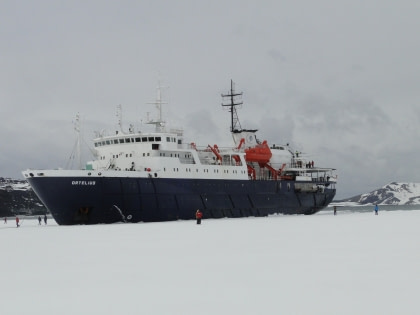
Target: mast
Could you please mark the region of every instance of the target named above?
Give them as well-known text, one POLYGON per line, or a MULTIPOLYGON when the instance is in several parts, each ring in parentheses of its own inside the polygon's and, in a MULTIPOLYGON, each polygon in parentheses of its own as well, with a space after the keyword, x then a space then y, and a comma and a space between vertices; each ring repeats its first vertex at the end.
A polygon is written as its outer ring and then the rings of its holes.
POLYGON ((125 133, 123 129, 123 125, 122 110, 122 106, 120 103, 117 107, 117 110, 116 115, 118 119, 118 123, 120 130, 123 134, 125 133))
POLYGON ((152 104, 156 106, 156 108, 158 111, 158 118, 155 120, 152 119, 148 120, 147 124, 151 124, 156 126, 155 127, 156 132, 160 132, 164 131, 165 122, 162 119, 162 104, 167 104, 167 102, 163 101, 162 98, 162 91, 163 85, 162 87, 159 79, 158 83, 156 100, 154 102, 150 102, 147 104, 152 104))
POLYGON ((66 164, 66 169, 70 169, 71 168, 76 167, 76 169, 82 169, 81 152, 81 129, 80 114, 78 113, 77 112, 75 120, 73 122, 74 130, 76 133, 76 140, 74 144, 73 149, 69 158, 66 164), (73 164, 77 163, 77 165, 73 164))
POLYGON ((77 113, 74 125, 74 130, 75 130, 77 134, 76 147, 76 157, 78 160, 78 169, 80 169, 82 168, 81 155, 81 134, 80 119, 80 115, 81 114, 77 113))
POLYGON ((221 95, 223 99, 222 106, 227 107, 228 107, 229 112, 231 113, 231 132, 234 133, 241 132, 242 130, 241 124, 240 124, 236 109, 236 106, 241 106, 243 103, 241 99, 243 93, 237 93, 235 92, 233 80, 231 80, 231 88, 228 94, 223 94, 221 95))

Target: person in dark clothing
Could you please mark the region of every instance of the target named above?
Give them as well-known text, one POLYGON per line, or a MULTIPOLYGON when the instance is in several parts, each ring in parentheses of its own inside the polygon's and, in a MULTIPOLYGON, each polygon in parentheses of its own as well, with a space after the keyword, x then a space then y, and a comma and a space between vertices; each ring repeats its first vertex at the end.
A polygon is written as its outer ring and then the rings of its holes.
POLYGON ((41 225, 41 224, 42 219, 41 216, 38 217, 39 225, 41 225))
POLYGON ((44 218, 44 222, 46 226, 47 224, 47 216, 45 213, 44 218))
POLYGON ((7 217, 4 217, 4 224, 7 224, 7 217))
POLYGON ((334 207, 334 215, 336 215, 337 211, 337 207, 335 205, 334 207))
POLYGON ((202 214, 202 212, 198 209, 196 212, 196 216, 197 224, 201 224, 202 214))
POLYGON ((19 227, 20 226, 19 223, 19 219, 16 215, 16 226, 19 227))

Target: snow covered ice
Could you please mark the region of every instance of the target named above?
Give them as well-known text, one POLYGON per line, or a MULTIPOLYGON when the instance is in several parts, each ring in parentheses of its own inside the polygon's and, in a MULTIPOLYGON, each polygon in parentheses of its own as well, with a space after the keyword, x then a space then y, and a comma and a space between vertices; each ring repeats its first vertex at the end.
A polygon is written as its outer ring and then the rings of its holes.
POLYGON ((2 303, 0 309, 2 314, 411 314, 420 314, 420 305, 417 300, 420 277, 420 231, 418 227, 420 220, 420 211, 380 211, 379 216, 369 213, 343 213, 333 216, 331 210, 310 216, 274 216, 262 218, 203 220, 202 225, 196 225, 194 220, 173 222, 82 226, 58 226, 51 220, 46 225, 38 226, 38 221, 25 219, 17 229, 13 221, 0 225, 2 256, 0 265, 2 273, 1 288, 2 303))

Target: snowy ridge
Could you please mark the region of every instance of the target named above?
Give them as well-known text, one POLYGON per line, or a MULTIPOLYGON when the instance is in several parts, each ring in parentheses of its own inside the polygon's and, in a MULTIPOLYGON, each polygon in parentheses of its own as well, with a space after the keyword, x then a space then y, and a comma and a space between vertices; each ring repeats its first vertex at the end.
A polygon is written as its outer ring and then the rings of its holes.
POLYGON ((32 190, 29 184, 26 180, 20 180, 0 177, 0 189, 2 190, 13 191, 17 190, 24 191, 32 190))
POLYGON ((392 182, 378 189, 371 192, 355 196, 344 200, 334 201, 334 204, 339 204, 345 206, 370 205, 376 204, 383 205, 416 205, 420 204, 420 183, 402 183, 392 182))
POLYGON ((0 216, 12 216, 16 214, 24 214, 45 213, 46 209, 45 208, 39 199, 35 194, 29 184, 26 180, 20 180, 0 177, 0 216))

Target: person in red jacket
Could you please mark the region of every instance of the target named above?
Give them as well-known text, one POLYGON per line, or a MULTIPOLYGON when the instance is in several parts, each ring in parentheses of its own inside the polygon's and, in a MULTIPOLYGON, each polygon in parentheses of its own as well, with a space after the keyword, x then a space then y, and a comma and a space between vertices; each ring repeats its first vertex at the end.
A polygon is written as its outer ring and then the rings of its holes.
POLYGON ((19 219, 17 215, 16 217, 16 224, 18 228, 19 226, 19 219))
POLYGON ((196 216, 197 224, 201 224, 201 220, 203 215, 201 211, 198 209, 196 212, 196 216))

